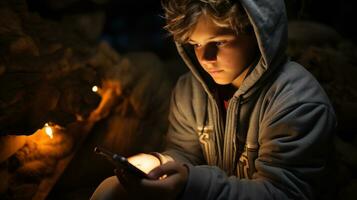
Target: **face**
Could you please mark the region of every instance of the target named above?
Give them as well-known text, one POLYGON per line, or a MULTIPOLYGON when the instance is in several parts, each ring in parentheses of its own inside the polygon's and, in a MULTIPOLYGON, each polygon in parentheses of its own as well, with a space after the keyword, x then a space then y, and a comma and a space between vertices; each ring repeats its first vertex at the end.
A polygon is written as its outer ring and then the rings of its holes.
POLYGON ((257 54, 258 49, 255 37, 250 35, 237 35, 233 30, 217 26, 207 15, 201 15, 198 20, 196 25, 194 28, 192 33, 189 38, 189 43, 193 45, 196 56, 200 64, 203 68, 213 79, 217 84, 224 85, 231 84, 234 86, 239 87, 242 81, 241 75, 249 66, 257 54))

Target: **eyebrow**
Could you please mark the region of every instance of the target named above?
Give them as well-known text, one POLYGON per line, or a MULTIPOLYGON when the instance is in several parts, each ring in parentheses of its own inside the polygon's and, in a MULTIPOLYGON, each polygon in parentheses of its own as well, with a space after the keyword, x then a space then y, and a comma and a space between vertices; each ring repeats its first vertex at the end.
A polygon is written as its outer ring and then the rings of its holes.
MULTIPOLYGON (((226 37, 234 35, 235 34, 229 33, 217 33, 217 34, 210 37, 204 40, 204 41, 208 41, 213 39, 222 37, 226 37)), ((198 43, 197 42, 193 40, 190 38, 189 38, 188 42, 194 43, 198 43)))

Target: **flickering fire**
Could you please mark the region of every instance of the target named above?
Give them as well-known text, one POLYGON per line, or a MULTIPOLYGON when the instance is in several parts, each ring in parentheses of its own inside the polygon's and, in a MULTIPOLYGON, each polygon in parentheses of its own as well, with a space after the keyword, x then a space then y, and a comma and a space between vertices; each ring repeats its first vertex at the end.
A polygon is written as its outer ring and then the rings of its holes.
POLYGON ((97 86, 93 86, 92 89, 93 92, 98 92, 98 87, 97 86))
POLYGON ((44 130, 47 135, 52 139, 53 137, 53 132, 51 127, 47 122, 44 126, 44 130))

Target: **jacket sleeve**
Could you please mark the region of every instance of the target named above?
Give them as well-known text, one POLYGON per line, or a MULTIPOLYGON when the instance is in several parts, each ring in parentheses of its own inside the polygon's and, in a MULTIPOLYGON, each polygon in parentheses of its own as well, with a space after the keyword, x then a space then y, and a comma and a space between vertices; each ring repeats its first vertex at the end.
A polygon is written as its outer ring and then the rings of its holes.
POLYGON ((169 128, 167 134, 167 139, 166 150, 161 153, 165 156, 168 156, 172 158, 176 161, 193 164, 194 165, 203 164, 204 162, 203 154, 198 138, 196 131, 195 119, 193 114, 192 95, 192 90, 191 81, 187 75, 180 78, 174 89, 171 98, 169 118, 169 128))
POLYGON ((331 133, 335 125, 335 116, 330 106, 319 103, 301 103, 278 109, 264 117, 261 123, 259 134, 259 142, 260 146, 257 159, 255 161, 256 172, 253 175, 253 179, 239 179, 236 177, 227 177, 223 171, 216 167, 204 166, 189 166, 189 178, 183 195, 183 199, 286 199, 316 199, 315 192, 323 177, 326 169, 330 146, 332 137, 331 133))

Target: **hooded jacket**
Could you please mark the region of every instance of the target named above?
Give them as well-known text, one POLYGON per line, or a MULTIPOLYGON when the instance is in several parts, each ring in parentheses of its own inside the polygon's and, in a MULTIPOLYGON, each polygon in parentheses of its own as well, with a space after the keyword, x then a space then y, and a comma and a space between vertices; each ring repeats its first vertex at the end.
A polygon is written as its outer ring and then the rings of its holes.
POLYGON ((225 123, 220 114, 218 103, 212 92, 210 77, 199 65, 191 49, 182 44, 176 43, 179 53, 191 71, 180 77, 173 92, 171 101, 170 124, 167 136, 167 149, 162 154, 182 162, 189 163, 189 174, 188 181, 182 195, 182 199, 313 199, 326 198, 322 194, 326 188, 324 185, 331 151, 332 132, 336 124, 334 112, 327 96, 315 78, 299 64, 289 61, 285 54, 287 43, 287 19, 283 0, 240 0, 254 29, 260 52, 260 57, 252 66, 251 71, 229 101, 225 123))

